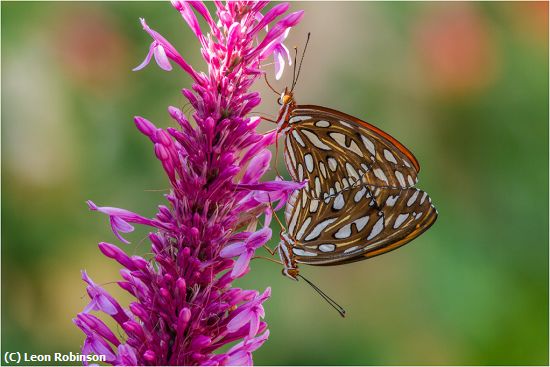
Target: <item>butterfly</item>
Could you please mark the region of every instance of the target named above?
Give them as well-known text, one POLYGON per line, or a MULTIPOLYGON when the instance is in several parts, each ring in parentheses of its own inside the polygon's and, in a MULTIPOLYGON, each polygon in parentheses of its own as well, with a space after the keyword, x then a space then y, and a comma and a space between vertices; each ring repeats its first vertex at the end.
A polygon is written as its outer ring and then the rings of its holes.
POLYGON ((335 196, 324 199, 313 198, 303 189, 295 191, 288 199, 285 214, 287 229, 281 232, 281 242, 278 247, 279 254, 284 265, 283 274, 295 280, 299 273, 298 264, 317 265, 339 265, 366 259, 391 251, 413 240, 429 228, 437 219, 437 212, 426 192, 415 188, 391 188, 366 185, 342 191, 335 196))
POLYGON ((285 140, 284 154, 285 164, 292 178, 297 181, 307 180, 308 184, 302 189, 294 192, 287 201, 285 217, 288 229, 281 232, 281 241, 277 248, 283 267, 283 274, 296 281, 299 276, 298 264, 319 265, 338 265, 367 259, 393 250, 413 240, 434 224, 438 214, 427 193, 414 187, 418 180, 420 165, 412 153, 395 138, 378 128, 360 119, 336 110, 320 106, 296 104, 293 93, 300 72, 303 59, 303 54, 298 73, 294 73, 292 87, 286 88, 279 99, 281 107, 277 121, 278 132, 285 140))
POLYGON ((391 135, 364 121, 339 111, 320 106, 296 104, 291 90, 286 89, 281 97, 282 105, 278 120, 279 132, 284 138, 284 158, 285 164, 293 180, 299 181, 308 180, 309 194, 315 198, 333 196, 338 192, 362 185, 403 189, 413 187, 418 181, 419 164, 413 154, 391 135))

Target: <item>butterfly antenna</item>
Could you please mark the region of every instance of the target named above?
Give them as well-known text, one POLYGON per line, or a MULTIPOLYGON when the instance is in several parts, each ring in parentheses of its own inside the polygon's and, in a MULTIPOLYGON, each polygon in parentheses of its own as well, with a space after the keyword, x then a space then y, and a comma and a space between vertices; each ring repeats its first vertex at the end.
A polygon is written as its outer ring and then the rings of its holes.
POLYGON ((294 47, 294 53, 295 51, 294 59, 293 72, 292 85, 291 90, 293 90, 296 83, 296 76, 297 58, 298 52, 297 47, 294 47))
POLYGON ((293 91, 299 77, 303 61, 307 48, 310 38, 311 32, 308 32, 306 43, 302 55, 295 80, 294 79, 293 84, 291 90, 292 91, 293 91))
POLYGON ((319 288, 314 284, 306 278, 299 274, 297 276, 301 278, 305 281, 332 307, 339 313, 341 317, 345 317, 346 312, 344 308, 327 295, 319 288))
POLYGON ((276 91, 269 82, 267 76, 267 74, 264 74, 264 76, 266 83, 271 90, 278 96, 279 96, 279 92, 276 91))

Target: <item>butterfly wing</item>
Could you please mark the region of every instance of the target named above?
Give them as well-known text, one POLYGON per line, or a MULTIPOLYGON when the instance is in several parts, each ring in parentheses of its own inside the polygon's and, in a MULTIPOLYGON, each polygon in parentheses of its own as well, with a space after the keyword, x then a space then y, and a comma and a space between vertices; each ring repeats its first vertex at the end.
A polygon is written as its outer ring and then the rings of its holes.
POLYGON ((318 198, 331 196, 343 190, 366 184, 380 187, 399 188, 404 189, 415 185, 420 167, 414 155, 393 137, 372 125, 354 117, 338 111, 319 106, 302 105, 295 108, 292 112, 289 120, 290 128, 285 140, 285 164, 293 179, 299 181, 306 179, 310 182, 311 196, 318 198))
POLYGON ((383 188, 372 186, 362 186, 341 192, 324 200, 311 198, 304 190, 296 191, 290 199, 285 213, 290 237, 295 241, 292 250, 297 262, 312 265, 337 265, 366 259, 395 249, 409 242, 427 230, 436 220, 437 212, 426 192, 413 188, 383 188))

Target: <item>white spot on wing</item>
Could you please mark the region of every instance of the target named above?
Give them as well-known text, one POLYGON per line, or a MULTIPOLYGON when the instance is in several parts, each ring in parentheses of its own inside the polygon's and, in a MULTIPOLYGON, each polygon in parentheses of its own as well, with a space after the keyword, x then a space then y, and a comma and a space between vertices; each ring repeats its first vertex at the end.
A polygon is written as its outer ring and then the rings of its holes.
POLYGON ((315 123, 315 126, 324 128, 325 127, 329 127, 330 125, 331 124, 327 121, 323 120, 320 120, 315 123))
POLYGON ((317 254, 316 253, 310 252, 297 248, 293 248, 292 250, 295 255, 300 256, 317 256, 317 254))
POLYGON ((331 157, 329 158, 328 158, 327 162, 330 170, 334 172, 335 171, 336 171, 338 163, 337 164, 337 160, 331 157))
POLYGON ((320 149, 325 150, 331 150, 331 148, 320 140, 318 136, 312 132, 304 129, 305 130, 301 130, 304 135, 309 139, 314 146, 320 149))
POLYGON ((345 203, 342 192, 341 194, 340 192, 336 197, 333 204, 333 209, 338 210, 342 209, 344 207, 345 203))
POLYGON ((354 246, 349 248, 343 251, 345 252, 343 253, 347 254, 357 252, 361 250, 362 250, 362 248, 358 246, 354 246))
POLYGON ((302 147, 306 147, 302 139, 296 130, 294 130, 293 129, 292 134, 295 139, 302 147))
POLYGON ((353 166, 349 163, 347 161, 345 165, 349 176, 353 177, 356 180, 360 179, 359 178, 359 176, 357 172, 353 166))
POLYGON ((290 216, 295 205, 297 196, 298 196, 299 192, 298 190, 297 190, 292 193, 287 202, 287 204, 285 210, 285 219, 287 222, 288 224, 290 221, 290 216))
POLYGON ((304 177, 304 174, 303 167, 299 162, 298 164, 298 177, 299 181, 303 181, 304 177))
POLYGON ((419 193, 418 189, 410 198, 407 202, 407 206, 410 207, 416 200, 418 196, 419 193))
POLYGON ((415 182, 413 178, 412 179, 411 175, 407 175, 407 180, 410 186, 414 186, 415 182))
POLYGON ((384 156, 386 160, 395 164, 397 164, 397 162, 394 156, 389 150, 385 149, 384 150, 384 156))
POLYGON ((378 168, 377 168, 373 170, 373 171, 376 177, 385 182, 388 183, 388 180, 382 169, 378 168))
POLYGON ((362 138, 363 143, 369 152, 374 156, 376 156, 376 152, 374 144, 368 138, 363 135, 361 135, 361 140, 362 138))
POLYGON ((364 187, 356 193, 354 197, 354 201, 357 203, 359 202, 365 193, 366 193, 367 189, 368 188, 364 187))
POLYGON ((350 236, 351 236, 351 223, 342 227, 335 233, 334 237, 338 239, 342 239, 347 238, 350 236))
POLYGON ((352 140, 349 148, 347 148, 358 155, 358 156, 363 157, 363 153, 362 152, 356 143, 352 140))
POLYGON ((336 246, 333 244, 321 244, 323 245, 319 245, 318 248, 321 252, 333 252, 335 250, 336 246))
POLYGON ((319 200, 311 200, 310 203, 309 211, 312 213, 316 212, 318 208, 319 204, 319 200))
POLYGON ((313 172, 314 167, 313 158, 311 154, 305 154, 304 158, 305 160, 306 167, 307 169, 310 173, 313 172))
POLYGON ((404 221, 408 218, 409 214, 407 213, 403 214, 400 214, 397 218, 393 226, 394 230, 395 229, 399 228, 404 221))
POLYGON ((405 188, 406 186, 406 185, 403 174, 399 171, 395 171, 395 174, 398 180, 401 187, 405 188))
POLYGON ((296 161, 294 152, 291 142, 290 144, 290 139, 291 138, 287 137, 285 146, 287 147, 289 155, 291 159, 292 163, 292 167, 296 168, 296 161))
MULTIPOLYGON (((295 227, 297 223, 298 215, 299 217, 300 208, 296 208, 293 215, 289 225, 289 233, 293 233, 295 229, 295 227)), ((299 201, 298 204, 299 206, 299 201)))
POLYGON ((311 117, 309 116, 293 116, 289 119, 289 123, 294 123, 303 121, 311 119, 311 117))
POLYGON ((340 124, 346 127, 351 128, 352 126, 348 123, 344 121, 340 120, 340 122, 339 120, 340 124))
POLYGON ((329 225, 334 222, 338 218, 330 218, 332 219, 327 219, 320 223, 315 226, 305 239, 307 241, 313 240, 314 239, 320 236, 321 232, 329 225))
POLYGON ((325 177, 325 180, 328 176, 327 175, 325 164, 323 162, 319 162, 319 166, 321 173, 324 179, 325 177))
POLYGON ((295 235, 296 240, 300 240, 303 236, 307 227, 308 227, 311 222, 311 217, 308 217, 303 223, 300 229, 296 235, 296 237, 295 235))
POLYGON ((314 180, 315 184, 315 192, 317 197, 320 197, 321 193, 321 184, 320 180, 318 176, 316 176, 314 180))
POLYGON ((347 147, 345 143, 346 138, 344 134, 332 132, 333 133, 329 133, 329 136, 341 146, 347 149, 347 147))
POLYGON ((369 220, 369 216, 364 216, 354 221, 354 222, 356 225, 358 231, 360 231, 365 227, 369 220))
POLYGON ((399 197, 399 195, 393 196, 390 195, 386 201, 386 206, 393 206, 399 197))
POLYGON ((427 196, 427 194, 428 193, 424 192, 422 198, 421 196, 420 204, 424 204, 423 203, 425 200, 427 196))
POLYGON ((384 217, 380 217, 378 221, 376 222, 371 231, 371 232, 367 238, 367 240, 370 240, 376 236, 383 230, 384 226, 384 217))
POLYGON ((342 181, 344 190, 345 189, 346 189, 350 186, 348 181, 347 178, 343 178, 342 181))

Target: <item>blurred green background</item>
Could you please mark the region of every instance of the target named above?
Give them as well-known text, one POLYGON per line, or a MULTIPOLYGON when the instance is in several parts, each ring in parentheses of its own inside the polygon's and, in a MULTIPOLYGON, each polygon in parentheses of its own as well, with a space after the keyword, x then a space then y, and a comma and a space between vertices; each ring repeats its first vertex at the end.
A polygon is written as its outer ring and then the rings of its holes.
MULTIPOLYGON (((391 133, 413 151, 422 165, 419 187, 429 192, 441 216, 430 230, 405 248, 371 260, 340 267, 302 267, 302 272, 345 307, 349 315, 343 320, 307 286, 284 279, 277 264, 255 259, 250 274, 237 285, 261 290, 270 285, 274 295, 265 305, 271 338, 255 355, 255 364, 339 364, 548 365, 548 2, 478 3, 309 2, 292 4, 292 9, 305 9, 304 21, 293 30, 286 45, 303 47, 307 31, 313 34, 296 91, 297 103, 325 105, 362 118, 391 133)), ((127 302, 128 298, 113 283, 120 267, 100 254, 95 244, 100 241, 116 242, 105 216, 89 212, 84 201, 91 198, 99 205, 123 207, 151 217, 169 185, 148 141, 133 127, 132 115, 143 115, 162 127, 173 125, 166 112, 167 105, 183 106, 185 101, 178 90, 190 86, 190 80, 182 71, 164 72, 153 64, 142 72, 130 72, 144 57, 151 42, 137 21, 140 16, 175 45, 191 64, 203 70, 197 43, 178 13, 167 3, 70 3, 2 2, 2 350, 41 353, 79 351, 84 336, 70 321, 87 303, 79 269, 87 269, 93 279, 127 302)), ((147 253, 146 229, 139 229, 129 237, 128 253, 147 253)), ((259 82, 265 100, 258 112, 277 114, 276 98, 259 82)), ((288 72, 276 86, 281 89, 291 81, 288 72)))

